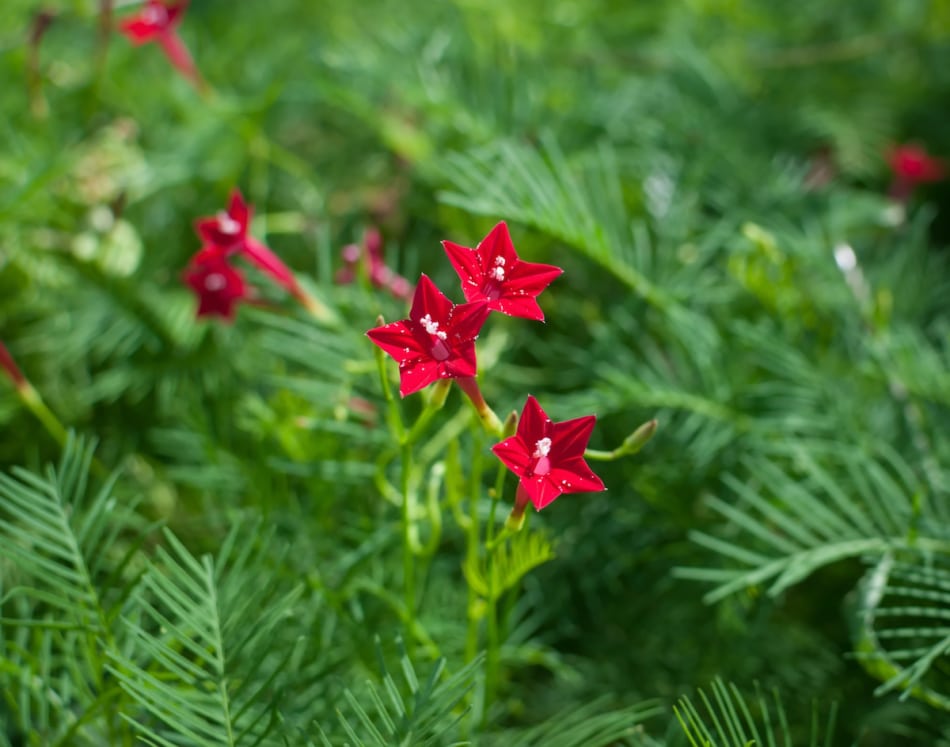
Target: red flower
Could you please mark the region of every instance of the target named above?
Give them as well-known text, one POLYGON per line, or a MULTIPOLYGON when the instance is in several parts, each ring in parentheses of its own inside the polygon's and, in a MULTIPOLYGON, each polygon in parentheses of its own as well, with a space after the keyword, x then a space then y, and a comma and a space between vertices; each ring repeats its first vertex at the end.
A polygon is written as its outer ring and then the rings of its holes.
POLYGON ((184 274, 184 280, 198 296, 199 302, 197 317, 217 315, 228 321, 234 321, 235 307, 238 302, 250 298, 251 290, 240 271, 230 265, 224 255, 205 246, 194 258, 184 274))
POLYGON ((272 250, 249 235, 249 227, 254 208, 246 203, 240 191, 235 188, 231 194, 226 211, 221 211, 212 217, 199 218, 195 223, 195 229, 207 247, 201 251, 217 252, 226 256, 240 254, 296 296, 299 292, 298 284, 292 272, 272 250))
POLYGON ((946 176, 945 168, 942 161, 930 155, 922 147, 911 144, 897 146, 890 150, 887 157, 894 176, 890 189, 890 196, 900 202, 905 202, 911 195, 915 187, 921 184, 941 180, 946 176))
POLYGON ((515 435, 495 445, 492 449, 496 456, 520 478, 514 513, 519 516, 529 498, 538 511, 548 505, 563 493, 603 491, 605 487, 599 477, 594 474, 584 459, 584 453, 597 417, 592 415, 553 424, 534 397, 529 396, 520 417, 515 435))
POLYGON ((370 330, 366 333, 374 343, 399 363, 401 396, 407 396, 442 378, 463 378, 474 377, 476 373, 475 341, 489 312, 485 303, 470 303, 454 305, 424 273, 415 290, 409 319, 392 323, 370 330))
POLYGON ((506 224, 502 221, 496 225, 474 249, 461 246, 448 241, 443 241, 443 246, 462 283, 462 289, 467 302, 485 301, 491 309, 508 315, 543 321, 544 316, 535 299, 563 270, 555 266, 522 261, 516 253, 506 224))
POLYGON ((336 276, 336 282, 340 284, 349 284, 356 280, 358 267, 362 263, 365 267, 369 281, 376 288, 386 288, 396 299, 409 301, 413 294, 413 288, 407 279, 403 277, 386 265, 382 255, 383 239, 378 229, 371 227, 364 234, 363 246, 352 244, 346 245, 340 253, 345 266, 339 270, 336 276))
POLYGON ((895 146, 888 155, 889 164, 896 178, 905 180, 913 184, 917 184, 936 181, 943 179, 945 175, 945 170, 941 161, 927 153, 922 147, 911 144, 895 146))
POLYGON ((202 87, 202 81, 190 54, 177 33, 176 28, 181 21, 189 0, 182 0, 174 3, 161 0, 146 0, 145 4, 137 14, 123 20, 118 28, 136 46, 155 41, 159 44, 173 65, 190 81, 198 87, 202 87))

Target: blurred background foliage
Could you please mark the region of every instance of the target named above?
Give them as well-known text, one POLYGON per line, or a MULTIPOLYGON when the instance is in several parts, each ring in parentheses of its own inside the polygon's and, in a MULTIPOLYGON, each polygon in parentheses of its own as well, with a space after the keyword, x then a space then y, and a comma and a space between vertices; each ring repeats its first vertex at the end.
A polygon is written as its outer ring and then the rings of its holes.
MULTIPOLYGON (((886 151, 896 143, 917 142, 933 154, 950 154, 950 1, 704 0, 640 4, 607 0, 460 0, 426 3, 193 0, 180 31, 215 93, 200 98, 152 44, 137 48, 101 28, 98 1, 4 0, 0 9, 0 336, 52 410, 69 426, 98 440, 97 458, 123 471, 114 491, 144 518, 164 520, 191 553, 217 555, 232 525, 244 526, 258 555, 236 565, 298 611, 282 635, 300 647, 260 668, 290 673, 280 719, 290 744, 318 743, 317 720, 332 745, 351 740, 342 692, 380 674, 378 655, 398 670, 398 619, 377 591, 399 580, 397 516, 374 484, 377 457, 388 448, 380 412, 381 400, 366 328, 405 315, 405 304, 364 283, 334 284, 342 247, 379 226, 390 265, 413 282, 424 271, 449 290, 455 283, 438 241, 473 245, 497 220, 507 220, 521 256, 567 269, 542 299, 547 325, 494 318, 479 344, 486 396, 499 413, 520 408, 527 392, 537 395, 555 420, 597 413, 593 448, 613 448, 640 422, 657 416, 661 431, 641 456, 603 466, 608 493, 565 498, 538 518, 554 539, 557 558, 527 577, 504 656, 508 675, 485 744, 561 744, 685 743, 670 706, 720 676, 747 693, 781 691, 795 743, 807 743, 813 702, 823 717, 837 703, 836 745, 950 744, 947 616, 950 363, 947 255, 949 190, 940 184, 917 190, 906 205, 890 200, 886 151), (254 228, 345 321, 339 328, 316 325, 259 282, 273 308, 242 308, 233 326, 199 322, 179 275, 198 245, 191 222, 220 208, 235 185, 257 206, 254 228), (544 732, 546 720, 611 711, 628 736, 571 742, 569 727, 544 732), (37 45, 29 42, 41 13, 51 22, 37 45)), ((457 673, 466 619, 458 536, 448 529, 426 582, 424 623, 457 673)), ((61 453, 8 387, 0 385, 0 463, 38 469, 61 453)), ((0 711, 9 744, 92 744, 24 736, 61 727, 36 715, 21 670, 9 663, 0 711)), ((122 540, 160 566, 188 565, 176 546, 155 553, 129 536, 122 540)), ((137 666, 119 639, 112 663, 127 674, 137 666)), ((447 682, 448 711, 465 695, 460 682, 447 682)), ((50 644, 19 640, 4 657, 50 644)), ((421 650, 411 660, 426 674, 434 665, 421 650)))

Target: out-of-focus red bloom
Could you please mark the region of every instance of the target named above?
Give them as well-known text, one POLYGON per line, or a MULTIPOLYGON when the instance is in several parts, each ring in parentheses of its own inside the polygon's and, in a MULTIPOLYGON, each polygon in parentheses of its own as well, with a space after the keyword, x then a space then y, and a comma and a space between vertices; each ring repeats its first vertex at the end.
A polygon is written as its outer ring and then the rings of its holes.
POLYGON ((202 252, 222 254, 229 257, 238 253, 296 296, 301 291, 293 273, 273 251, 250 235, 249 230, 253 209, 244 199, 240 191, 235 188, 230 195, 227 210, 221 211, 214 216, 200 218, 195 221, 195 229, 206 245, 202 252))
POLYGON ((477 372, 475 341, 489 312, 485 303, 453 304, 426 275, 422 275, 415 291, 409 318, 369 330, 367 334, 374 343, 399 363, 401 396, 405 397, 440 379, 447 378, 472 378, 477 372))
POLYGON ((191 55, 178 35, 177 30, 188 4, 188 0, 181 0, 177 2, 166 2, 162 0, 146 0, 145 4, 136 14, 125 19, 119 24, 120 31, 136 46, 152 42, 158 43, 172 64, 191 82, 200 88, 203 84, 191 55))
POLYGON ((184 280, 198 296, 199 303, 196 315, 200 317, 207 316, 219 316, 230 322, 234 319, 236 304, 251 297, 251 290, 240 271, 230 265, 224 255, 206 247, 196 255, 184 273, 184 280))
POLYGON ((941 160, 927 153, 925 149, 917 145, 911 144, 904 144, 893 147, 887 154, 887 159, 893 174, 893 179, 890 191, 892 197, 902 201, 907 199, 915 187, 921 184, 942 180, 946 175, 946 168, 941 160))
POLYGON ((354 282, 360 262, 364 264, 368 278, 374 287, 387 289, 393 297, 402 300, 409 300, 413 294, 413 288, 409 281, 386 265, 382 255, 383 238, 377 228, 371 227, 365 232, 362 247, 353 243, 345 246, 340 253, 345 266, 339 270, 336 276, 336 283, 347 284, 354 282))
POLYGON ((945 174, 944 166, 940 160, 928 154, 922 147, 910 144, 895 147, 890 151, 888 159, 895 176, 917 183, 937 181, 944 178, 945 174))
POLYGON ((520 478, 513 515, 521 516, 528 499, 539 511, 564 493, 603 491, 605 487, 600 478, 592 472, 584 458, 584 453, 596 420, 592 415, 554 424, 533 396, 528 396, 514 435, 491 448, 496 456, 520 478))
POLYGON ((535 299, 553 280, 563 273, 562 269, 551 265, 522 261, 515 251, 506 223, 502 221, 497 224, 475 248, 464 247, 449 241, 441 242, 461 281, 462 289, 467 302, 485 301, 491 309, 508 315, 542 321, 544 316, 535 299))

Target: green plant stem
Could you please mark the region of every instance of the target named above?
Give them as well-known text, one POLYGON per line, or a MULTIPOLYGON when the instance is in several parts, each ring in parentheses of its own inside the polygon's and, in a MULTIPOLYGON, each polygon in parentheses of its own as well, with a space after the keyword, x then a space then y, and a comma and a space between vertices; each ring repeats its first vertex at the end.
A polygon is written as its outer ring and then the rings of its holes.
MULTIPOLYGON (((466 540, 466 565, 471 568, 476 568, 478 561, 480 538, 480 525, 478 511, 480 492, 481 464, 482 460, 481 451, 484 440, 483 432, 479 421, 472 429, 473 436, 469 493, 469 510, 466 540)), ((478 631, 481 614, 478 595, 473 586, 469 583, 467 612, 468 624, 465 653, 465 662, 469 663, 475 659, 478 649, 478 631)))
MULTIPOLYGON (((506 470, 504 465, 500 464, 493 489, 490 494, 491 503, 486 531, 486 579, 488 590, 486 602, 486 628, 487 646, 482 717, 482 727, 486 726, 490 708, 496 694, 498 685, 500 654, 500 639, 498 633, 497 604, 497 596, 494 583, 494 556, 497 545, 495 537, 496 511, 502 492, 506 470)), ((500 539, 507 535, 507 530, 504 530, 500 539)))
POLYGON ((412 536, 412 521, 410 480, 412 467, 412 444, 406 440, 401 447, 401 478, 403 550, 404 589, 406 612, 406 626, 411 635, 415 627, 415 613, 414 556, 412 536))
MULTIPOLYGON (((20 399, 27 408, 61 447, 65 446, 69 433, 57 417, 42 399, 37 390, 28 382, 24 383, 16 388, 20 399)), ((109 475, 109 471, 101 461, 93 457, 90 464, 91 471, 100 479, 106 479, 109 475)))

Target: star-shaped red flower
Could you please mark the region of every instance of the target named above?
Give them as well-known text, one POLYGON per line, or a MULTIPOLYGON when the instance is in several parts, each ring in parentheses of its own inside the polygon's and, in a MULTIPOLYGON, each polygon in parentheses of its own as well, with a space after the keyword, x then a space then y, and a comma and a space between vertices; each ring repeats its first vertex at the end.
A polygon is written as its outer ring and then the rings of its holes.
POLYGON ((230 265, 224 255, 211 251, 205 248, 196 255, 184 273, 184 280, 198 296, 199 304, 197 311, 197 317, 216 315, 233 322, 236 304, 251 297, 251 292, 240 271, 230 265))
POLYGON ((173 65, 188 79, 200 88, 203 86, 200 76, 190 54, 177 33, 177 28, 188 5, 188 0, 181 0, 177 2, 166 2, 162 0, 147 0, 139 12, 123 20, 119 25, 120 31, 136 46, 151 42, 155 42, 159 44, 173 65))
POLYGON ((492 449, 496 456, 520 478, 519 492, 524 491, 537 510, 541 510, 563 493, 603 491, 605 487, 600 478, 594 474, 583 457, 597 417, 591 415, 554 424, 533 396, 529 396, 520 417, 515 435, 495 445, 492 449))
POLYGON ((464 296, 468 302, 482 301, 487 303, 490 309, 512 316, 542 321, 544 316, 535 299, 553 280, 563 273, 562 269, 551 265, 522 261, 515 251, 506 223, 502 221, 497 224, 475 248, 464 247, 449 241, 441 242, 460 279, 464 296))
POLYGON ((401 396, 405 397, 442 378, 461 378, 474 377, 477 372, 475 349, 475 341, 489 312, 487 305, 482 303, 453 304, 423 273, 414 293, 409 319, 395 322, 370 330, 366 333, 374 343, 399 363, 401 396))
POLYGON ((294 294, 298 292, 298 285, 293 273, 274 252, 249 234, 249 228, 254 208, 246 202, 239 190, 235 189, 231 193, 226 211, 219 211, 215 216, 200 218, 195 221, 195 230, 207 246, 226 255, 240 254, 294 294))

